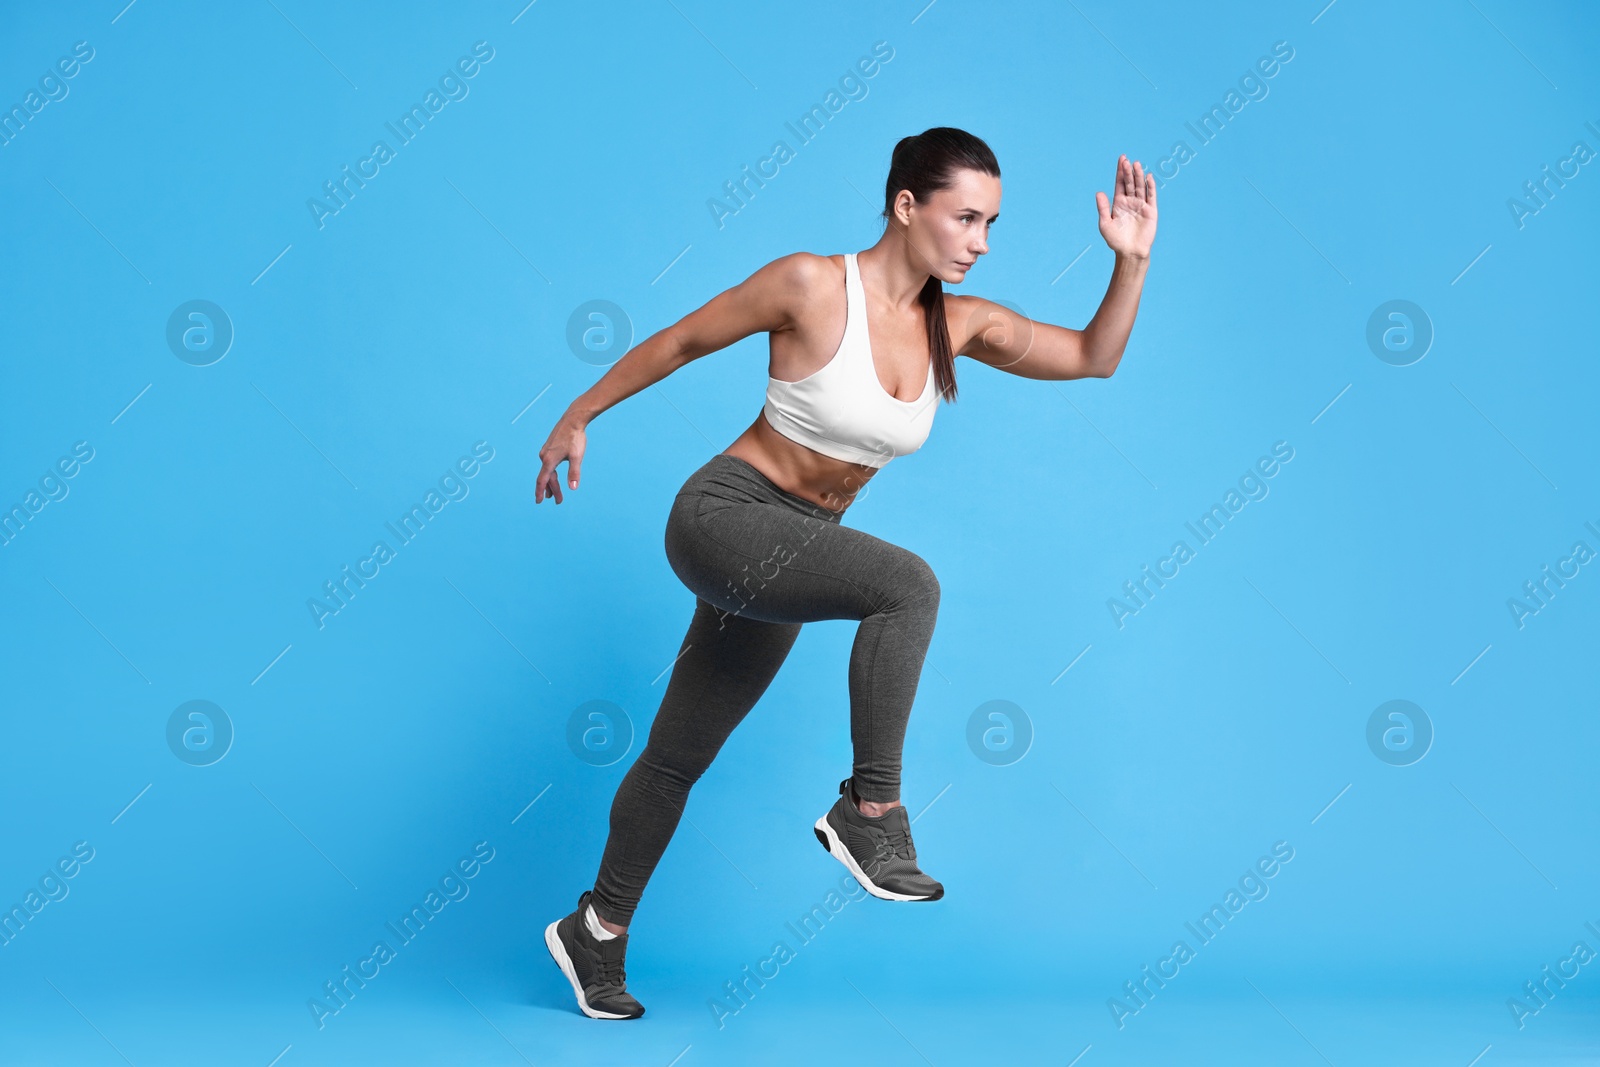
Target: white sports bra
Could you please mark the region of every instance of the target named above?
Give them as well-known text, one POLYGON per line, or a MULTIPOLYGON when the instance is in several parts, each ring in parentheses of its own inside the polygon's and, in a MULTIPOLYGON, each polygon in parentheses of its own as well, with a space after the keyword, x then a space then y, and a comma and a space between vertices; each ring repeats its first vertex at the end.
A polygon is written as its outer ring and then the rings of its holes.
POLYGON ((825 366, 798 381, 784 381, 770 376, 763 411, 767 420, 779 433, 826 456, 875 468, 884 466, 890 459, 916 451, 928 437, 937 407, 935 376, 930 357, 926 383, 920 396, 914 401, 901 401, 882 387, 873 362, 866 313, 866 302, 855 253, 844 254, 847 322, 838 350, 825 366))

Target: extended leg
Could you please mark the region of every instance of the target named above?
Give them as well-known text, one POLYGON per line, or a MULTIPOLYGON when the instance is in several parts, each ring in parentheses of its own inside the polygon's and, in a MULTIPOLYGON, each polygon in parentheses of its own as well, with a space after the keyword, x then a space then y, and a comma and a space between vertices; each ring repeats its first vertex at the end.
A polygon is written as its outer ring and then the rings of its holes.
POLYGON ((802 624, 766 622, 720 613, 704 600, 697 597, 695 613, 644 748, 620 784, 611 808, 609 835, 591 899, 598 917, 617 926, 626 926, 681 817, 690 789, 706 770, 730 734, 763 695, 797 638, 802 624))

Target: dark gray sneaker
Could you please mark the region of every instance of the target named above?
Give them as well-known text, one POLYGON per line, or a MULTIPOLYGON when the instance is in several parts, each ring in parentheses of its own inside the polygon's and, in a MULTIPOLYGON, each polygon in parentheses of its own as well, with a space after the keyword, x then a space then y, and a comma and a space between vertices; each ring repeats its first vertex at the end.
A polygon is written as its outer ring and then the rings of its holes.
POLYGON ((910 836, 910 820, 904 806, 898 806, 878 817, 867 817, 857 807, 851 778, 840 783, 840 798, 826 814, 815 823, 814 832, 822 846, 843 864, 870 894, 883 899, 903 901, 928 901, 940 899, 944 891, 942 884, 922 872, 916 864, 916 852, 910 836))
POLYGON ((624 964, 628 934, 604 941, 591 934, 583 917, 592 891, 586 891, 580 896, 576 911, 546 927, 545 941, 550 954, 571 984, 579 1006, 585 1015, 597 1019, 631 1019, 640 1017, 646 1009, 625 990, 624 964))

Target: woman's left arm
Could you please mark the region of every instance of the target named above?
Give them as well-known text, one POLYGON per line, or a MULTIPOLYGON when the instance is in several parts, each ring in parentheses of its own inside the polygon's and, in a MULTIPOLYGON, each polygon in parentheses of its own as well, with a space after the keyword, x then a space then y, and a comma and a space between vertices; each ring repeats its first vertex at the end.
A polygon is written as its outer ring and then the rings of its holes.
POLYGON ((1108 201, 1104 192, 1096 191, 1100 233, 1116 256, 1111 279, 1098 311, 1081 331, 1026 318, 1001 305, 979 298, 967 298, 966 325, 958 352, 1012 374, 1039 380, 1064 380, 1088 377, 1109 377, 1118 366, 1132 330, 1146 274, 1157 221, 1155 178, 1125 156, 1119 157, 1114 199, 1108 201))

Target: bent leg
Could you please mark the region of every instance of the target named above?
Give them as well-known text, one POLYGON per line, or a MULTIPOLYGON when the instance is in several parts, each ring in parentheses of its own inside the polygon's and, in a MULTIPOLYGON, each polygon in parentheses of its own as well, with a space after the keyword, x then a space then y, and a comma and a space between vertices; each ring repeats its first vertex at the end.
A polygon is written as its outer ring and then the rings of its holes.
POLYGON ((901 749, 937 615, 941 588, 930 566, 919 555, 868 533, 786 508, 757 502, 710 507, 694 518, 693 534, 669 541, 669 558, 683 582, 714 607, 720 625, 738 619, 792 624, 837 619, 859 620, 848 670, 855 785, 861 800, 886 802, 900 799, 901 749))
POLYGON ((723 616, 698 596, 694 615, 645 746, 618 788, 610 811, 610 831, 591 899, 598 917, 621 927, 628 924, 646 885, 676 829, 691 788, 709 766, 730 734, 763 695, 797 638, 802 625, 723 616))
POLYGON ((856 632, 849 667, 853 760, 852 785, 862 801, 888 802, 900 800, 902 751, 909 718, 938 613, 941 589, 930 567, 918 557, 908 552, 879 576, 881 595, 877 610, 863 618, 856 632))

